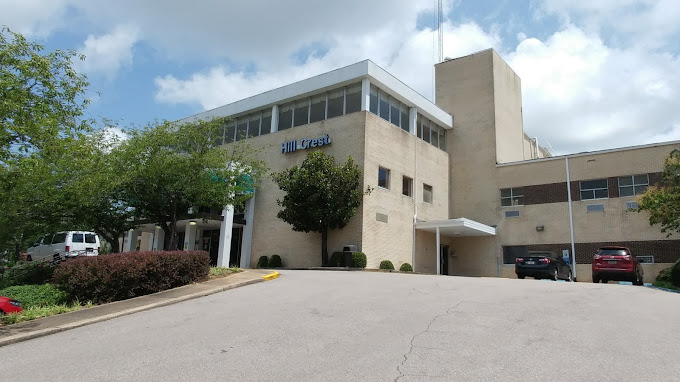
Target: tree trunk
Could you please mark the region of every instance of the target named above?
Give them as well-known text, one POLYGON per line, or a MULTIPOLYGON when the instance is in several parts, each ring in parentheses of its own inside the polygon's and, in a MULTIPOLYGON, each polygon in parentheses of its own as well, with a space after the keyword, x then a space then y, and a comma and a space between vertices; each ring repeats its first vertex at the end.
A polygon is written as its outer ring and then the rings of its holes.
POLYGON ((321 233, 322 235, 322 254, 321 252, 322 258, 322 266, 327 266, 328 262, 328 252, 327 247, 328 235, 328 231, 327 229, 323 229, 321 233))

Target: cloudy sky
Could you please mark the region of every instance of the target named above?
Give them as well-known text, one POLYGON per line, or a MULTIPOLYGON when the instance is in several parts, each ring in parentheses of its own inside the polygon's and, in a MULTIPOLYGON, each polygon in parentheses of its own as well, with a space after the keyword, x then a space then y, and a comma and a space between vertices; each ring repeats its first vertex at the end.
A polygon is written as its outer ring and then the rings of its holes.
MULTIPOLYGON (((122 0, 0 0, 0 23, 51 49, 74 49, 88 56, 77 68, 91 79, 89 116, 117 119, 124 125, 145 123, 156 118, 174 120, 368 58, 431 100, 432 96, 432 65, 436 58, 433 29, 435 0, 372 0, 317 1, 307 0, 154 1, 122 0)), ((561 154, 680 139, 680 0, 445 0, 444 49, 445 57, 457 57, 493 47, 511 66, 522 80, 525 131, 561 154)))

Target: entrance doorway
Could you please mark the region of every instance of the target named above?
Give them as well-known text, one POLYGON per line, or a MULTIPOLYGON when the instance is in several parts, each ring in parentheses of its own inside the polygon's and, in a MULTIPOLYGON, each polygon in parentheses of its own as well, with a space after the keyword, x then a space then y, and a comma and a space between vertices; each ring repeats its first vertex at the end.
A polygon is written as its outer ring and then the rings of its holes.
POLYGON ((233 227, 232 230, 231 248, 230 255, 230 259, 229 263, 231 267, 232 266, 240 267, 241 255, 241 250, 243 231, 243 227, 233 227))
POLYGON ((440 248, 440 266, 441 274, 444 275, 449 275, 449 246, 443 245, 441 245, 440 248))
POLYGON ((217 264, 219 245, 220 229, 214 229, 212 230, 203 230, 202 239, 202 249, 210 254, 210 262, 211 266, 216 266, 217 264))

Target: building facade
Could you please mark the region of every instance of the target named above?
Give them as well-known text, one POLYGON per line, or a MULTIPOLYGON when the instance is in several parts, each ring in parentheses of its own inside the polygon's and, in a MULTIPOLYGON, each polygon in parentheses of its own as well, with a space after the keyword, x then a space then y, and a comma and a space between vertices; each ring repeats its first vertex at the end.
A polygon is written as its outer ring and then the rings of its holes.
MULTIPOLYGON (((645 261, 645 281, 651 281, 658 271, 678 258, 678 241, 661 234, 658 227, 649 226, 647 214, 628 211, 641 191, 659 181, 665 158, 680 142, 674 142, 554 157, 522 131, 521 80, 492 49, 440 63, 435 68, 436 105, 368 60, 273 90, 188 118, 232 117, 224 129, 223 143, 227 145, 246 139, 251 146, 259 148, 272 173, 301 164, 309 150, 322 150, 342 162, 351 156, 362 170, 362 189, 372 188, 347 227, 329 233, 329 251, 338 251, 350 244, 367 254, 369 268, 377 268, 381 260, 391 260, 396 267, 409 262, 417 272, 469 276, 514 277, 514 258, 528 250, 549 249, 577 259, 576 276, 579 280, 590 280, 590 263, 595 250, 603 244, 626 245, 645 261)), ((193 215, 184 220, 184 249, 209 249, 215 264, 253 267, 260 256, 279 254, 287 267, 321 266, 321 234, 293 232, 291 226, 276 217, 282 192, 271 179, 265 178, 241 212, 230 208, 198 218, 193 215)), ((162 233, 151 225, 130 232, 125 239, 127 247, 158 248, 162 233)))

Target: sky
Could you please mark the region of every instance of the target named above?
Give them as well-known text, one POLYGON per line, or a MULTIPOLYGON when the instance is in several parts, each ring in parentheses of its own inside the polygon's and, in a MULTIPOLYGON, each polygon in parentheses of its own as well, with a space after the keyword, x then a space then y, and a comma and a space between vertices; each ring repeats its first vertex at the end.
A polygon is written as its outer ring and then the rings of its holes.
MULTIPOLYGON (((121 126, 138 126, 157 119, 176 120, 368 58, 430 100, 433 96, 433 65, 437 59, 435 17, 436 0, 345 0, 341 2, 303 0, 157 1, 119 0, 0 0, 0 24, 45 46, 46 50, 70 49, 86 55, 86 60, 75 64, 79 72, 86 74, 90 82, 87 95, 92 101, 86 116, 116 120, 121 126)), ((455 58, 493 47, 521 78, 525 132, 558 155, 680 139, 680 0, 444 0, 443 56, 455 58)))

